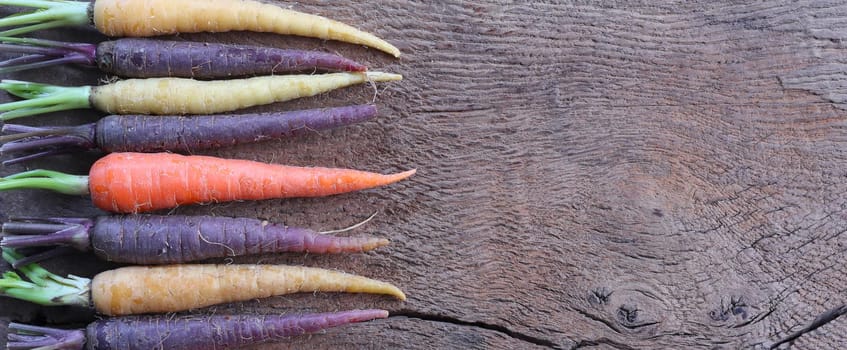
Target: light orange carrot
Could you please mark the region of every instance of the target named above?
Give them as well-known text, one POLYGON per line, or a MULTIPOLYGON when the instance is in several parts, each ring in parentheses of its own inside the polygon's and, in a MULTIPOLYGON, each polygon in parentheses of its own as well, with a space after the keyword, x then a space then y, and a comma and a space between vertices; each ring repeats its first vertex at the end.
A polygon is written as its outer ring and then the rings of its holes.
POLYGON ((91 295, 95 309, 103 315, 121 315, 169 312, 198 308, 218 304, 255 299, 300 292, 336 292, 386 294, 405 300, 404 293, 391 284, 345 273, 316 268, 272 265, 175 265, 171 266, 149 267, 132 266, 104 272, 95 276, 91 283, 91 295))
POLYGON ((272 265, 176 265, 151 267, 131 266, 103 272, 89 279, 71 275, 67 277, 55 275, 35 263, 23 263, 28 258, 9 248, 2 248, 2 257, 27 277, 29 282, 13 271, 6 271, 0 278, 0 295, 7 296, 43 305, 71 305, 95 308, 99 313, 112 316, 119 315, 183 311, 212 305, 301 292, 335 292, 383 294, 406 300, 405 294, 392 284, 341 272, 309 267, 272 265))
POLYGON ((0 19, 0 27, 23 26, 0 32, 0 36, 13 36, 37 30, 65 26, 93 24, 103 34, 115 37, 141 37, 185 33, 241 31, 267 32, 288 35, 294 35, 341 41, 373 47, 397 57, 401 53, 396 47, 373 35, 350 26, 327 18, 286 9, 273 4, 267 4, 254 0, 95 0, 92 5, 85 1, 45 0, 0 0, 0 5, 32 7, 40 11, 14 15, 0 19))

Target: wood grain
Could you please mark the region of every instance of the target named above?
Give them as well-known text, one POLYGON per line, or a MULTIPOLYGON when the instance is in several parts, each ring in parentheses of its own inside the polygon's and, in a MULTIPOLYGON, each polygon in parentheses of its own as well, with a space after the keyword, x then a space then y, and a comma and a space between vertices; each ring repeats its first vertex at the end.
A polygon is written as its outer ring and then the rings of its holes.
MULTIPOLYGON (((776 1, 751 3, 724 1, 623 2, 559 1, 514 2, 306 1, 285 6, 331 17, 378 34, 404 51, 400 60, 354 45, 258 34, 185 35, 180 38, 307 48, 339 53, 384 71, 404 74, 404 82, 378 85, 379 120, 367 124, 300 138, 207 152, 214 155, 296 165, 342 166, 384 172, 416 167, 420 172, 409 181, 381 189, 321 199, 273 201, 179 208, 176 213, 258 217, 321 229, 343 227, 380 211, 376 219, 358 232, 380 234, 392 240, 391 246, 368 254, 330 257, 289 255, 242 258, 236 262, 290 263, 339 269, 397 283, 410 297, 405 304, 374 296, 300 295, 223 306, 195 312, 278 312, 383 307, 394 313, 388 320, 349 327, 261 349, 294 347, 431 348, 759 348, 835 348, 847 341, 847 323, 837 317, 789 343, 778 343, 844 303, 846 199, 847 92, 844 74, 847 5, 834 1, 776 1)), ((12 192, 0 197, 4 215, 91 215, 96 213, 86 201, 37 192, 12 192)), ((361 86, 302 100, 254 109, 263 111, 368 102, 374 98, 374 88, 361 86)), ((51 323, 87 322, 88 314, 69 321, 66 312, 47 311, 2 300, 0 316, 51 323)), ((13 76, 57 83, 91 83, 103 78, 95 72, 64 68, 13 76)), ((26 165, 83 172, 97 155, 55 158, 26 165)), ((108 267, 88 257, 73 256, 76 266, 53 263, 57 270, 89 276, 108 267)), ((92 113, 76 112, 25 123, 75 123, 96 118, 92 113)), ((74 32, 76 38, 92 39, 83 32, 74 32)), ((54 38, 68 33, 44 33, 54 38)))

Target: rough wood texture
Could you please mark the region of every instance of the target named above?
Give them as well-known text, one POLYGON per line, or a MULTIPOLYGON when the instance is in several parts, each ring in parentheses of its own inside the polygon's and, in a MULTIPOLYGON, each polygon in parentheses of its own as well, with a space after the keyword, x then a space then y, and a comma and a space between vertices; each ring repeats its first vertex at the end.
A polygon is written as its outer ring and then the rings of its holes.
MULTIPOLYGON (((370 348, 709 348, 836 348, 847 341, 843 318, 846 236, 847 86, 844 78, 847 5, 834 1, 712 2, 515 2, 302 1, 291 8, 323 14, 373 32, 402 48, 400 60, 352 45, 258 34, 191 35, 184 38, 318 49, 337 52, 383 70, 405 74, 404 82, 378 85, 381 116, 376 122, 301 138, 215 151, 208 154, 298 165, 344 166, 380 172, 418 167, 413 179, 387 188, 322 199, 272 201, 183 208, 174 212, 256 217, 322 229, 347 226, 379 210, 378 218, 358 232, 381 234, 393 240, 391 246, 369 254, 325 257, 292 255, 243 258, 237 262, 289 263, 340 269, 397 283, 410 297, 404 304, 380 297, 337 295, 299 295, 223 306, 195 312, 278 312, 380 307, 393 311, 391 318, 263 348, 355 346, 370 348)), ((4 215, 87 215, 96 213, 85 200, 31 192, 14 192, 0 196, 4 215)), ((86 322, 92 315, 41 309, 3 299, 0 317, 51 323, 86 322)), ((364 86, 255 110, 290 109, 371 101, 375 90, 364 86)), ((73 84, 94 82, 101 77, 96 72, 65 68, 18 75, 14 78, 73 84)), ((74 264, 51 262, 57 270, 89 276, 109 267, 88 257, 73 256, 74 264)), ((57 158, 27 165, 83 172, 97 155, 57 158)), ((95 118, 92 113, 77 112, 25 123, 77 123, 95 118)), ((82 31, 73 36, 94 40, 82 31)))

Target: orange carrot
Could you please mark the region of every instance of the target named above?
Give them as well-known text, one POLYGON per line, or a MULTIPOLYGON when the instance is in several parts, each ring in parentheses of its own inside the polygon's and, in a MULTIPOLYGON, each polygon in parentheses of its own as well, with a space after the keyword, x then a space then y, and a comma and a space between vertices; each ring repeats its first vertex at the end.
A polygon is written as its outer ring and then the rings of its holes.
POLYGON ((388 175, 345 169, 297 167, 269 164, 244 160, 233 160, 204 156, 188 156, 166 153, 112 153, 95 162, 88 176, 77 176, 43 170, 34 170, 6 177, 0 180, 0 190, 26 188, 48 189, 62 193, 79 195, 90 194, 93 202, 99 209, 123 213, 135 213, 153 210, 172 208, 182 205, 244 200, 259 200, 277 198, 328 196, 386 185, 405 179, 414 174, 415 170, 388 175))
MULTIPOLYGON (((356 275, 323 269, 298 266, 260 265, 179 265, 148 267, 134 266, 105 271, 89 279, 71 275, 67 277, 55 275, 33 262, 17 268, 29 281, 12 271, 7 271, 0 278, 0 295, 7 296, 44 305, 73 305, 93 308, 99 313, 112 316, 151 313, 176 312, 225 303, 263 298, 301 292, 336 292, 382 294, 393 296, 400 300, 406 300, 405 294, 392 284, 356 275)), ((13 265, 26 257, 9 248, 2 248, 3 259, 13 265)))

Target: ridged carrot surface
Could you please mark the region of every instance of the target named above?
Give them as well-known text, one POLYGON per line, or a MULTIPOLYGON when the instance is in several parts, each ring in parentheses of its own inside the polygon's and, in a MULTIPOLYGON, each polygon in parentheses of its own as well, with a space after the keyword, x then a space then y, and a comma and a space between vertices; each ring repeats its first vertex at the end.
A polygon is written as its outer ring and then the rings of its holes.
POLYGON ((133 266, 106 271, 95 276, 91 282, 91 298, 97 311, 110 316, 181 311, 218 304, 255 299, 300 292, 335 292, 385 294, 406 300, 404 293, 396 287, 388 283, 346 273, 316 268, 273 265, 202 265, 198 264, 151 267, 133 266))
POLYGON ((397 48, 373 35, 359 30, 345 24, 323 17, 285 9, 275 5, 248 0, 204 0, 200 1, 154 0, 98 0, 94 2, 92 17, 95 27, 105 35, 116 37, 138 37, 164 35, 180 33, 240 31, 269 32, 319 38, 327 40, 336 40, 373 47, 397 57, 401 54, 397 48))
POLYGON ((241 200, 256 200, 295 197, 318 197, 360 190, 394 183, 415 174, 415 170, 387 175, 354 170, 311 167, 294 167, 243 160, 236 160, 202 156, 188 156, 166 153, 112 153, 95 162, 89 173, 89 190, 94 204, 101 209, 116 212, 131 213, 176 207, 180 205, 241 200))

